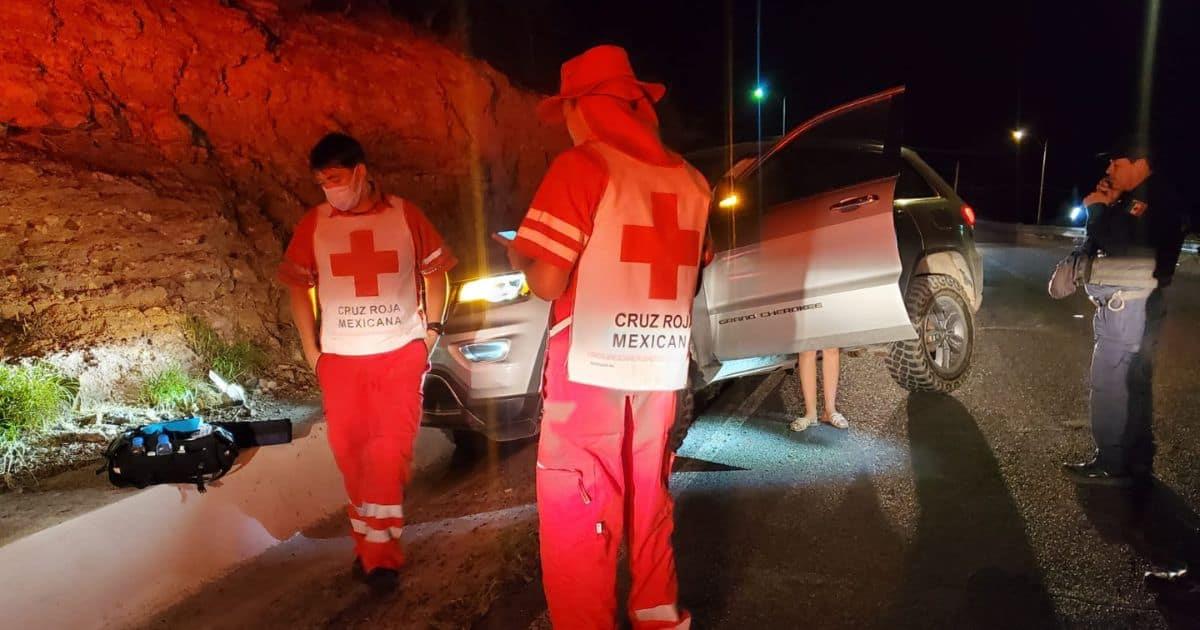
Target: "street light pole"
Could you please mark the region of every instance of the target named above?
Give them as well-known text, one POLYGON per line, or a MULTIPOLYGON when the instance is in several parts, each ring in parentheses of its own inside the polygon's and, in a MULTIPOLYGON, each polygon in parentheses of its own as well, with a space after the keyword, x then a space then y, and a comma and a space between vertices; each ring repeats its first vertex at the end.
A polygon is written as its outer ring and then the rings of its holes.
POLYGON ((1042 214, 1044 194, 1044 187, 1046 166, 1048 150, 1048 140, 1043 140, 1043 155, 1039 188, 1037 214, 1037 223, 1039 226, 1042 222, 1042 214))
POLYGON ((1027 132, 1022 128, 1019 127, 1011 131, 1011 136, 1015 144, 1015 151, 1014 174, 1015 178, 1014 193, 1014 209, 1017 213, 1018 221, 1020 221, 1023 214, 1021 207, 1021 148, 1022 142, 1027 132))
POLYGON ((765 91, 762 86, 761 73, 761 0, 756 1, 756 39, 755 43, 756 47, 755 54, 755 89, 754 93, 756 108, 757 145, 756 149, 758 155, 761 159, 762 149, 762 102, 765 96, 765 91))
POLYGON ((1014 209, 1018 218, 1018 222, 1023 223, 1024 219, 1023 214, 1021 195, 1020 193, 1021 189, 1021 158, 1020 160, 1021 145, 1018 143, 1016 147, 1014 160, 1014 209))
POLYGON ((787 133, 787 101, 786 96, 782 96, 782 118, 781 137, 787 133))

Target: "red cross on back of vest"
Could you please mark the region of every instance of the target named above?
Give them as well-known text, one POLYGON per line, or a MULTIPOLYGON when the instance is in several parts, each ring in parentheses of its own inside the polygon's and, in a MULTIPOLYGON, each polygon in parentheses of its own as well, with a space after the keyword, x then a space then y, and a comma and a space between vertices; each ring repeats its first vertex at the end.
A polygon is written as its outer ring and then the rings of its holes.
POLYGON ((349 234, 350 252, 330 254, 330 264, 332 276, 353 277, 356 297, 375 297, 379 295, 379 274, 399 273, 399 259, 397 250, 375 251, 374 234, 372 230, 356 230, 349 234))
POLYGON ((651 193, 652 226, 630 225, 623 226, 620 260, 624 262, 650 264, 650 299, 663 300, 674 300, 678 298, 678 274, 680 267, 698 267, 700 255, 700 234, 698 230, 679 229, 678 196, 673 193, 651 193))

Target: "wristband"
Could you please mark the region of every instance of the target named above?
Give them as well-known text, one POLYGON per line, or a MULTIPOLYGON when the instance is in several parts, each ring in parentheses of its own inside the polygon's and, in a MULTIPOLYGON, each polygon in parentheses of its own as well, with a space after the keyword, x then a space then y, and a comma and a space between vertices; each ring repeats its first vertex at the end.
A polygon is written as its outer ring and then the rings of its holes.
POLYGON ((444 324, 441 322, 431 322, 427 324, 427 330, 435 333, 440 336, 444 334, 444 324))

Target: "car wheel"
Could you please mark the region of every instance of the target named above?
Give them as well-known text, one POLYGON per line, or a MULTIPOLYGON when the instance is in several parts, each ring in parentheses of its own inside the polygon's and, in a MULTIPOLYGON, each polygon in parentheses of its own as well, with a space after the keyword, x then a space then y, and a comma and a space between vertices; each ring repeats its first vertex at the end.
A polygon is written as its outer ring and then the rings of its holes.
POLYGON ((489 441, 486 435, 475 431, 464 429, 455 429, 450 432, 450 436, 455 446, 456 456, 472 458, 480 457, 488 451, 488 447, 489 441))
POLYGON ((975 337, 974 318, 962 288, 955 279, 944 275, 917 276, 911 281, 905 301, 909 317, 918 334, 916 339, 891 343, 886 361, 889 371, 896 382, 909 391, 931 391, 948 393, 958 389, 965 381, 971 369, 975 337))
POLYGON ((691 378, 687 387, 677 393, 676 412, 674 421, 668 436, 668 450, 672 453, 677 452, 682 445, 695 419, 695 394, 691 388, 691 378))
POLYGON ((676 452, 682 445, 697 416, 720 394, 727 382, 719 382, 696 390, 704 382, 697 364, 689 359, 689 371, 687 387, 677 393, 676 415, 668 437, 668 447, 671 452, 676 452))

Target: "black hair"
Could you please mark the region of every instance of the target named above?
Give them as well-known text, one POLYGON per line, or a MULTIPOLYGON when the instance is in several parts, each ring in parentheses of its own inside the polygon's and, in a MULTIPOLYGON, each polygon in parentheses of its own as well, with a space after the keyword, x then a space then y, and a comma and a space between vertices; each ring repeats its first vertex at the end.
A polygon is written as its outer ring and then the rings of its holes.
POLYGON ((311 170, 316 171, 332 167, 353 168, 359 164, 365 164, 366 160, 365 152, 361 144, 351 136, 336 132, 325 135, 311 150, 309 160, 311 170))

